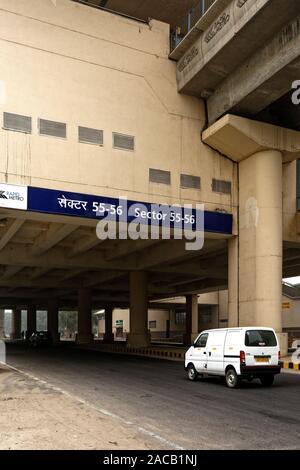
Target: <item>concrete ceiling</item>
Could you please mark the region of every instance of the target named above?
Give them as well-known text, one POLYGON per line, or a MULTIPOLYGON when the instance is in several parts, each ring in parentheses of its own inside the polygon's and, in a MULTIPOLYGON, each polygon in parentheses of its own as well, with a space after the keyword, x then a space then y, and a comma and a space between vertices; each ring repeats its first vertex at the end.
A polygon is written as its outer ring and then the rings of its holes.
POLYGON ((89 3, 92 5, 100 6, 138 18, 146 20, 149 18, 156 19, 171 24, 172 27, 180 25, 181 20, 193 6, 199 3, 199 0, 89 0, 85 3, 89 3))
POLYGON ((76 307, 78 289, 82 287, 91 289, 94 309, 103 308, 107 305, 123 307, 129 305, 129 271, 134 270, 145 270, 148 274, 149 301, 204 291, 211 291, 227 288, 227 241, 218 237, 205 240, 205 247, 199 251, 185 251, 185 240, 111 240, 101 241, 96 236, 95 228, 96 222, 91 219, 82 219, 2 209, 0 215, 0 304, 3 308, 24 307, 32 304, 41 308, 45 307, 49 298, 55 297, 59 300, 61 307, 76 307))

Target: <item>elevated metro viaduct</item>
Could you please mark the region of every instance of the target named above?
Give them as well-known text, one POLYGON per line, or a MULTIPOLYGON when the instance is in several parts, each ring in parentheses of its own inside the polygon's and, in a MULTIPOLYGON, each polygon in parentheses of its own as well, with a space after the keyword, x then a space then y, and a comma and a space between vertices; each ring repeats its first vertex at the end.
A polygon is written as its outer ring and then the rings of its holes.
POLYGON ((58 308, 79 308, 78 342, 91 342, 91 308, 106 308, 106 341, 112 340, 111 311, 113 307, 130 306, 131 333, 128 341, 131 346, 148 346, 147 313, 149 302, 181 295, 187 297, 187 341, 197 334, 196 294, 229 287, 229 326, 257 325, 274 327, 280 337, 282 353, 286 352, 287 340, 281 326, 281 279, 299 272, 299 220, 296 208, 296 163, 300 150, 299 120, 294 109, 288 127, 282 112, 282 103, 289 104, 291 80, 298 80, 299 32, 299 2, 291 0, 288 8, 276 0, 216 0, 174 50, 170 51, 170 26, 157 20, 141 21, 69 0, 44 1, 24 0, 1 0, 0 19, 1 84, 0 177, 1 184, 0 213, 0 308, 14 308, 15 331, 18 335, 21 308, 28 308, 28 326, 34 330, 36 308, 48 308, 48 328, 57 336, 58 308), (94 203, 126 196, 130 201, 184 205, 204 203, 205 241, 202 251, 186 251, 185 240, 99 240, 96 235, 96 219, 90 210, 94 203), (64 198, 82 203, 78 206, 62 202, 64 198))

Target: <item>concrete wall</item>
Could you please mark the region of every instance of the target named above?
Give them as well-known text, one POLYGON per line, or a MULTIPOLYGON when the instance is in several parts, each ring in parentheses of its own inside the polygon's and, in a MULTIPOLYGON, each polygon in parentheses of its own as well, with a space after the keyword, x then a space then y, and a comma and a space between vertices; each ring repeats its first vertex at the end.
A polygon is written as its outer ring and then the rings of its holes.
MULTIPOLYGON (((199 295, 198 299, 199 309, 199 321, 198 328, 199 332, 205 329, 218 328, 226 328, 228 325, 228 290, 199 295), (212 319, 208 323, 201 320, 201 312, 203 307, 211 304, 212 312, 212 319)), ((151 328, 150 330, 153 338, 157 333, 160 335, 166 332, 166 322, 170 317, 170 328, 171 336, 183 334, 185 330, 185 325, 175 323, 175 309, 167 310, 161 310, 149 309, 148 314, 148 322, 156 319, 156 328, 151 328)), ((291 299, 282 295, 282 315, 283 331, 290 333, 290 337, 294 333, 300 334, 300 299, 291 299)), ((129 316, 129 309, 114 309, 113 314, 113 331, 116 332, 116 320, 123 320, 123 331, 127 333, 130 331, 129 316)), ((98 325, 100 334, 103 334, 105 330, 104 320, 100 320, 98 325)), ((181 298, 168 299, 168 302, 172 300, 178 304, 182 303, 184 305, 185 300, 182 296, 181 298)))
MULTIPOLYGON (((155 335, 157 333, 166 332, 166 323, 169 318, 169 310, 160 310, 148 309, 148 327, 150 321, 156 321, 156 328, 149 328, 151 333, 155 335)), ((112 320, 113 326, 113 333, 116 333, 116 322, 122 320, 123 322, 123 330, 124 334, 130 332, 130 322, 129 309, 119 309, 117 308, 113 310, 112 320)), ((100 319, 98 323, 98 330, 101 335, 105 332, 105 320, 100 319)))
POLYGON ((33 130, 31 135, 0 129, 0 181, 12 183, 71 190, 87 193, 116 196, 122 194, 134 199, 177 203, 205 201, 207 209, 223 208, 230 212, 236 203, 236 164, 219 155, 201 142, 200 135, 205 122, 204 106, 200 99, 177 94, 176 64, 168 59, 169 47, 169 26, 153 20, 149 25, 127 19, 66 0, 49 1, 23 0, 2 0, 0 14, 1 44, 0 121, 3 111, 32 116, 33 130), (67 140, 38 135, 38 117, 67 123, 67 140), (104 130, 104 147, 78 143, 77 129, 78 125, 104 130), (112 149, 112 135, 114 131, 136 136, 136 148, 134 153, 112 149), (153 184, 148 181, 149 167, 171 171, 171 185, 153 184), (233 181, 233 196, 211 192, 212 177, 233 181), (180 173, 201 176, 201 190, 180 189, 180 173))
POLYGON ((283 328, 286 329, 296 329, 300 331, 300 299, 291 299, 285 296, 282 296, 282 314, 283 328))

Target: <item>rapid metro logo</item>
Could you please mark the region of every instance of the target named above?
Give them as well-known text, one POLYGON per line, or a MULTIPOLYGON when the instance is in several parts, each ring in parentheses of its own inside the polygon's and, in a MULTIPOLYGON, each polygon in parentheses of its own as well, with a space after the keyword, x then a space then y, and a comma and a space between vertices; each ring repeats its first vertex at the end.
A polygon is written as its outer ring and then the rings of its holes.
POLYGON ((8 197, 6 195, 4 190, 0 190, 0 198, 4 199, 8 199, 8 197))
POLYGON ((27 210, 27 200, 28 188, 25 186, 8 184, 4 183, 0 183, 0 207, 13 208, 18 209, 27 210))

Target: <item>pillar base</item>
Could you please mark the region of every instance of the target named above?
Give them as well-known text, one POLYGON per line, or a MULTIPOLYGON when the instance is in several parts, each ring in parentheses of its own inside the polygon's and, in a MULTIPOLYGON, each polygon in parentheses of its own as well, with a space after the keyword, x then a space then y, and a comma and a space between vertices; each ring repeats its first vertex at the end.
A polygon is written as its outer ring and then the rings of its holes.
POLYGON ((113 343, 114 341, 114 334, 112 333, 105 333, 103 337, 103 343, 113 343))
POLYGON ((77 333, 76 342, 78 344, 88 344, 93 342, 94 338, 92 334, 84 335, 78 335, 77 333))
POLYGON ((130 347, 135 347, 140 348, 138 347, 143 347, 145 348, 150 347, 151 343, 151 337, 150 333, 142 334, 131 334, 131 332, 128 336, 127 341, 127 346, 130 347))
POLYGON ((288 352, 288 333, 276 332, 276 334, 278 338, 280 349, 281 357, 283 357, 287 356, 288 352))

